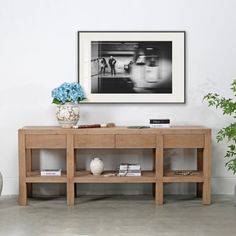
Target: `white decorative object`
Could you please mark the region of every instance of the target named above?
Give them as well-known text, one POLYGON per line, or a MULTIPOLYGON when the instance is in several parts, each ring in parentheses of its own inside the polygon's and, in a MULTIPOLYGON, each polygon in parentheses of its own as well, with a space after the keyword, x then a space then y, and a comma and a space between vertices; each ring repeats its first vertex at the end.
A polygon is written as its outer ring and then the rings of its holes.
POLYGON ((101 175, 101 174, 103 171, 104 166, 102 160, 99 158, 95 157, 90 163, 90 169, 93 175, 101 175))
POLYGON ((56 115, 58 121, 61 126, 61 127, 66 128, 71 128, 75 125, 76 125, 78 121, 80 116, 79 115, 79 107, 77 103, 73 103, 67 102, 67 103, 60 105, 58 105, 56 115))
POLYGON ((0 173, 0 197, 1 195, 3 184, 3 180, 1 172, 0 173))

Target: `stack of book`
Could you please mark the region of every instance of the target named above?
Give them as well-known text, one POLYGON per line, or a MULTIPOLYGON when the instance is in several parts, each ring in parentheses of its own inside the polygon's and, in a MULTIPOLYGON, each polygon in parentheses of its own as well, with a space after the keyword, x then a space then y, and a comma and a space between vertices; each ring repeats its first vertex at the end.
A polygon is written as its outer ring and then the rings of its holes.
POLYGON ((170 128, 170 119, 150 119, 150 128, 170 128))
POLYGON ((40 171, 41 176, 61 176, 61 169, 44 169, 40 171))
POLYGON ((117 175, 122 176, 141 176, 141 166, 138 164, 132 164, 122 163, 124 164, 120 164, 119 169, 119 174, 117 175))

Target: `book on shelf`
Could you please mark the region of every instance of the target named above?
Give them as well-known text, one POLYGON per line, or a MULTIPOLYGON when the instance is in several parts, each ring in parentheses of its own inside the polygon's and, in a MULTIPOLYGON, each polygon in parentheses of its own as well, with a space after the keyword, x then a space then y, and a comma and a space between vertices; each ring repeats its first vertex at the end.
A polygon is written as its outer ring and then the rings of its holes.
POLYGON ((170 124, 150 124, 150 128, 170 128, 170 124))
POLYGON ((141 176, 141 170, 140 172, 132 173, 129 172, 125 175, 128 176, 141 176))
POLYGON ((137 172, 119 172, 118 175, 121 176, 141 176, 141 171, 137 172))
POLYGON ((125 172, 132 173, 137 173, 141 172, 141 169, 137 170, 119 170, 119 173, 127 173, 125 172))
POLYGON ((121 165, 120 163, 119 170, 140 170, 141 168, 142 167, 138 164, 134 164, 122 163, 121 165))
POLYGON ((120 163, 119 170, 119 176, 141 176, 141 166, 138 164, 134 164, 122 163, 121 165, 120 163))
POLYGON ((121 176, 141 176, 141 169, 140 171, 136 171, 132 172, 128 171, 119 171, 118 175, 121 176))
POLYGON ((44 169, 40 171, 40 175, 43 176, 61 176, 61 169, 44 169))
POLYGON ((150 119, 150 128, 170 128, 170 119, 150 119))
POLYGON ((170 119, 150 119, 150 124, 170 124, 170 119))

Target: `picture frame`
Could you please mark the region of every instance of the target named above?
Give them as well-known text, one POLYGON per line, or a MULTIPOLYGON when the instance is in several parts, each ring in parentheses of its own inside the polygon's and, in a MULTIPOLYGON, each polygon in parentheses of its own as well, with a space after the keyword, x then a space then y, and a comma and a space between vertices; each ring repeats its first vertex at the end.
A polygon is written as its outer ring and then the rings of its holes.
POLYGON ((186 98, 185 84, 186 76, 185 60, 186 56, 186 31, 78 31, 78 81, 84 89, 87 99, 82 103, 186 103, 186 98))

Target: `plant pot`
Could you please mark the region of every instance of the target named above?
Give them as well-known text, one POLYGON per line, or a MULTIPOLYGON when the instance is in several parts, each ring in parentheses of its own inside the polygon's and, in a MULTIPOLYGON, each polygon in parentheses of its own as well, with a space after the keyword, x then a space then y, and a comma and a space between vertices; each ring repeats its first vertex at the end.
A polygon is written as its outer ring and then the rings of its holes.
POLYGON ((0 196, 1 196, 3 184, 3 180, 1 172, 0 173, 0 196))
POLYGON ((76 125, 79 120, 80 117, 79 112, 79 105, 76 103, 68 103, 70 102, 61 105, 58 105, 57 109, 56 114, 57 119, 62 128, 71 128, 75 125, 76 125))

